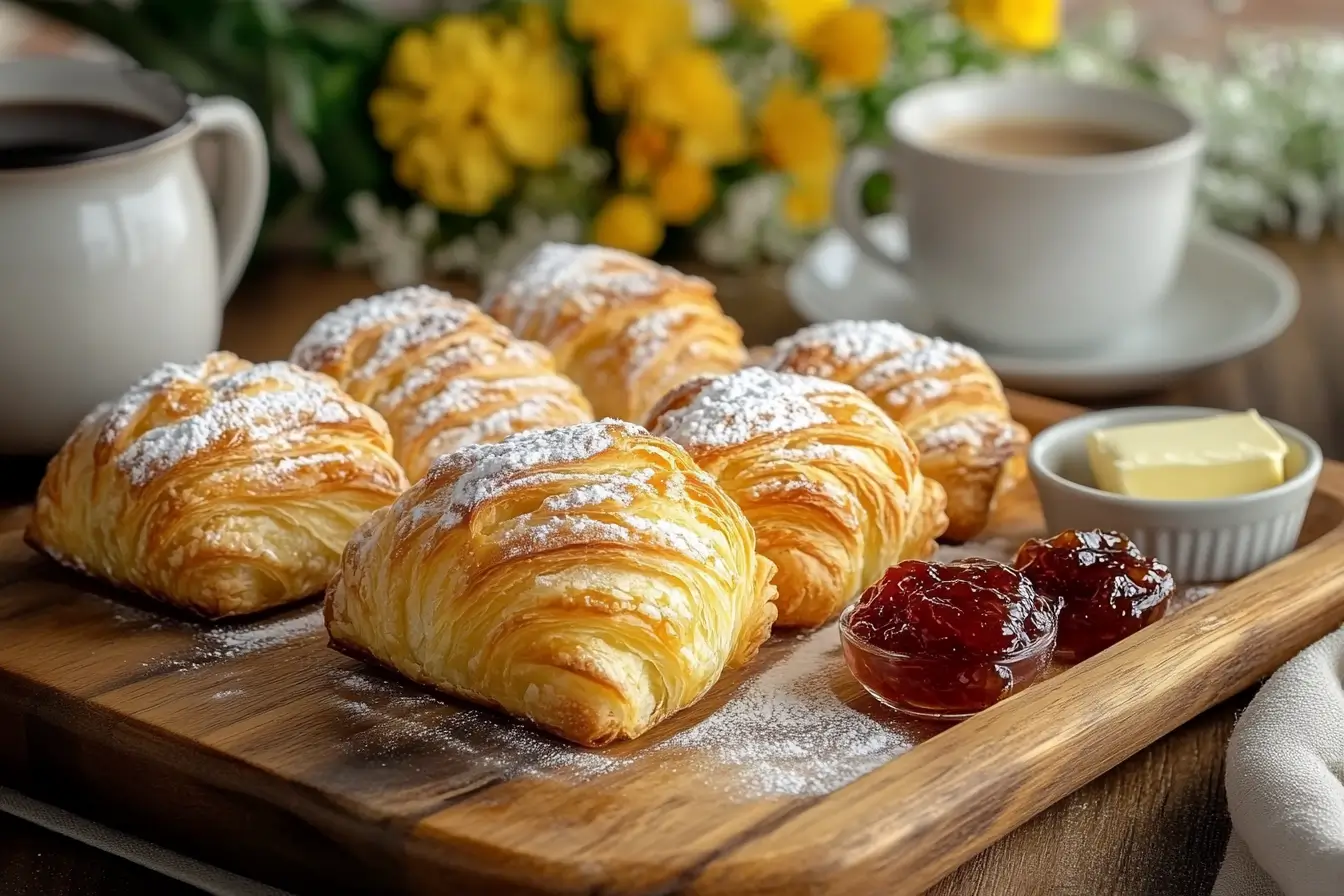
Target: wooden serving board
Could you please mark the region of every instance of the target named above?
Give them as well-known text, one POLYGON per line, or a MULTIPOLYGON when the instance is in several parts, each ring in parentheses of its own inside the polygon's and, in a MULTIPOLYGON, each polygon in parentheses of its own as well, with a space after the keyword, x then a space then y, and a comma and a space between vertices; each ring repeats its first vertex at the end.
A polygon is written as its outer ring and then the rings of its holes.
MULTIPOLYGON (((1204 710, 1248 686, 1344 620, 1344 466, 1326 463, 1297 553, 1238 583, 1184 594, 1176 613, 1111 649, 956 726, 907 721, 868 698, 845 670, 835 629, 774 638, 751 666, 726 676, 706 699, 635 743, 593 752, 567 746, 493 714, 438 699, 328 650, 316 604, 240 625, 203 627, 56 569, 23 546, 14 518, 0 538, 0 779, 29 793, 295 892, 461 893, 470 892, 605 893, 920 892, 968 858, 1059 799, 1204 710)), ((1043 525, 1029 485, 1007 502, 983 553, 1006 553, 1043 525)), ((1077 410, 1040 399, 1014 396, 1015 415, 1035 431, 1077 410)))

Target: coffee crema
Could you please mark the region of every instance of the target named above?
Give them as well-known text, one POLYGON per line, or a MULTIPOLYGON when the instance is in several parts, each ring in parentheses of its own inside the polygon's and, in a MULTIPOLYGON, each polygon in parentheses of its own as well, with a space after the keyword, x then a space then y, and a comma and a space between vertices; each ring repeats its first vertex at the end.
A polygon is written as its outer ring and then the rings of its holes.
POLYGON ((132 112, 107 106, 79 103, 44 102, 40 103, 0 103, 0 170, 48 167, 75 162, 108 154, 121 146, 146 139, 163 130, 163 125, 132 112))
POLYGON ((935 135, 932 142, 940 147, 983 155, 1058 157, 1096 156, 1134 151, 1154 145, 1157 141, 1116 128, 1096 123, 1047 119, 994 119, 963 122, 945 127, 935 135))

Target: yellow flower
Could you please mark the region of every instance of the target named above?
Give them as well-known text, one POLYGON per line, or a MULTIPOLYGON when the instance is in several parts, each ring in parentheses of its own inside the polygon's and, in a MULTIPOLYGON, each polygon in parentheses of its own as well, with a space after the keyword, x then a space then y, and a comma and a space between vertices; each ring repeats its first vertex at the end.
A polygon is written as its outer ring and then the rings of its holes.
POLYGON ((637 187, 646 184, 655 171, 663 166, 670 156, 672 147, 672 135, 667 128, 645 121, 636 119, 630 122, 623 131, 618 141, 617 150, 622 182, 626 187, 637 187))
POLYGON ((674 131, 678 138, 678 153, 708 167, 740 160, 747 153, 747 138, 741 99, 723 68, 720 57, 707 48, 688 44, 665 53, 655 62, 634 104, 634 115, 674 131))
POLYGON ((953 0, 953 10, 965 23, 992 43, 1018 50, 1042 50, 1053 46, 1058 41, 1060 25, 1060 0, 953 0))
POLYGON ((607 201, 594 220, 594 240, 600 244, 629 251, 645 256, 652 255, 660 246, 664 237, 663 225, 652 202, 648 197, 630 194, 618 194, 607 201))
POLYGON ((796 228, 807 230, 818 228, 828 221, 831 213, 832 183, 830 179, 801 174, 795 178, 784 198, 783 209, 785 219, 796 228))
POLYGON ((829 15, 850 5, 848 0, 735 0, 735 5, 744 17, 778 32, 795 44, 801 43, 818 24, 829 15))
POLYGON ((796 227, 810 229, 824 224, 830 215, 833 182, 843 154, 843 146, 833 118, 817 96, 803 92, 797 85, 786 81, 776 84, 759 111, 757 121, 760 151, 768 165, 787 174, 791 186, 784 200, 783 209, 786 219, 796 227))
POLYGON ((802 43, 803 48, 818 63, 823 85, 862 88, 872 86, 880 78, 890 50, 890 32, 886 19, 878 8, 864 6, 838 10, 822 18, 807 34, 802 43))
POLYGON ((378 142, 393 155, 393 173, 398 182, 443 210, 475 215, 488 211, 514 187, 517 168, 545 169, 555 165, 563 153, 583 140, 585 124, 581 111, 579 83, 560 57, 546 12, 540 6, 524 5, 517 25, 495 16, 451 15, 443 17, 428 31, 409 29, 397 38, 388 57, 382 85, 371 96, 369 109, 378 142))
POLYGON ((566 8, 568 27, 576 37, 594 42, 593 66, 594 88, 599 107, 608 112, 620 111, 628 105, 659 55, 670 47, 689 40, 692 26, 689 3, 685 0, 570 0, 566 8))
POLYGON ((833 173, 839 164, 843 149, 834 120, 818 96, 803 92, 796 84, 783 81, 776 84, 759 111, 757 120, 761 152, 770 167, 794 173, 833 173))
POLYGON ((710 171, 705 166, 683 158, 676 158, 658 172, 653 184, 653 199, 658 212, 664 221, 674 225, 688 225, 697 220, 714 199, 714 185, 710 171))

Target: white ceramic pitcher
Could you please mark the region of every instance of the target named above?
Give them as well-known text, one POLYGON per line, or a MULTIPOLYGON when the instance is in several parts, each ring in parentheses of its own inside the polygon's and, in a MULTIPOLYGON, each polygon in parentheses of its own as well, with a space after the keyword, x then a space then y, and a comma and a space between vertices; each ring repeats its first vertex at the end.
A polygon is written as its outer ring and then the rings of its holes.
POLYGON ((4 104, 78 103, 118 109, 151 121, 160 127, 150 136, 72 162, 33 168, 0 170, 0 454, 38 454, 56 451, 84 414, 166 360, 190 363, 218 346, 222 307, 235 287, 256 242, 268 191, 268 161, 264 132, 249 107, 234 98, 192 98, 162 74, 122 65, 59 59, 27 59, 0 65, 0 115, 4 104), (218 133, 223 187, 218 207, 213 209, 192 148, 197 136, 218 133))

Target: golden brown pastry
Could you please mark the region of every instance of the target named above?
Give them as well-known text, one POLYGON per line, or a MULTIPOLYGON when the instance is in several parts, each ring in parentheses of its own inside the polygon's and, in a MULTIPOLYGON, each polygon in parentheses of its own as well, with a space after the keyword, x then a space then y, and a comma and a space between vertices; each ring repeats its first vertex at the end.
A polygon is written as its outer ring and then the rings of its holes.
POLYGON ((436 461, 428 476, 355 532, 326 596, 326 617, 333 647, 369 659, 445 693, 506 711, 576 743, 592 746, 635 737, 699 699, 727 668, 749 660, 768 636, 774 617, 773 563, 755 554, 755 536, 742 512, 681 448, 630 423, 609 420, 516 435, 496 444, 470 446, 436 461))
POLYGON ((816 627, 826 622, 898 560, 929 557, 947 523, 943 488, 920 473, 917 452, 909 437, 862 393, 842 384, 812 377, 748 368, 734 374, 693 379, 666 396, 655 411, 649 429, 682 445, 740 506, 757 534, 758 552, 776 564, 778 626, 816 627))
POLYGON ((435 458, 469 444, 498 441, 518 431, 592 421, 592 409, 576 383, 557 372, 553 358, 543 346, 519 339, 472 304, 429 286, 401 289, 348 303, 319 319, 296 345, 290 358, 294 364, 332 376, 356 399, 370 405, 385 417, 393 435, 395 454, 412 480, 421 479, 435 458))
POLYGON ((670 389, 697 375, 724 373, 740 368, 747 358, 740 328, 719 309, 712 284, 626 252, 598 246, 546 243, 525 260, 499 289, 484 297, 481 307, 524 339, 540 341, 554 352, 559 369, 578 383, 598 414, 642 423, 653 405, 670 389))
POLYGON ((278 362, 254 365, 221 351, 192 366, 167 364, 146 377, 118 400, 99 406, 84 419, 47 468, 25 538, 60 563, 210 618, 252 613, 320 592, 336 570, 345 541, 373 510, 388 505, 408 484, 393 456, 387 424, 373 411, 344 394, 330 378, 278 362))
POLYGON ((841 321, 810 326, 776 343, 774 355, 763 365, 771 369, 819 376, 852 385, 865 393, 910 434, 919 449, 924 474, 942 485, 947 493, 948 541, 966 541, 984 530, 998 498, 1025 476, 1025 450, 1030 438, 1026 429, 1012 420, 1001 383, 979 354, 965 345, 915 333, 898 324, 884 321, 841 321))

